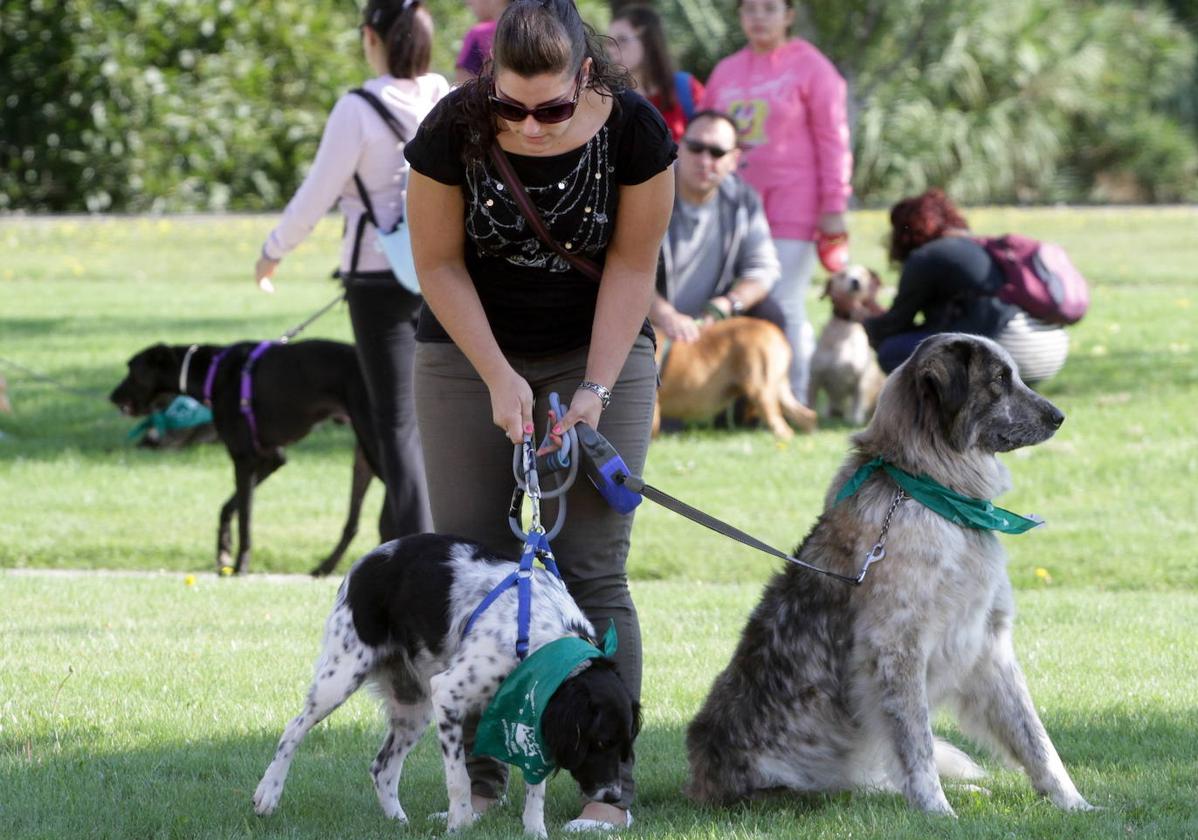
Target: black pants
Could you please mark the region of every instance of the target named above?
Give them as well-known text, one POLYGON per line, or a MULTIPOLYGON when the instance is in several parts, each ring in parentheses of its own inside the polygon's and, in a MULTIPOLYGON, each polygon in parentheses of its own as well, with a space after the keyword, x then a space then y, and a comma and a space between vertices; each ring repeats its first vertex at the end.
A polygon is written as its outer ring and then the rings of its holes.
POLYGON ((424 460, 417 426, 413 390, 413 372, 415 319, 422 299, 406 291, 391 278, 388 283, 347 281, 346 285, 347 299, 358 357, 371 402, 387 496, 379 521, 380 540, 384 542, 410 534, 432 531, 432 524, 426 482, 424 460))

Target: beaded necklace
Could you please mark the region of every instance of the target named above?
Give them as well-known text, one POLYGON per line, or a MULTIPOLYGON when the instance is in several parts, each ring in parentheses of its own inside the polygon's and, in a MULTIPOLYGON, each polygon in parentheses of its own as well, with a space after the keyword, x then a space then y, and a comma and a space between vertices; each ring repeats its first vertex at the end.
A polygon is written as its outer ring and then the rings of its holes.
MULTIPOLYGON (((526 189, 550 231, 562 218, 578 219, 568 238, 560 242, 565 249, 591 256, 605 247, 610 239, 611 224, 606 210, 611 191, 611 174, 615 170, 609 161, 608 127, 604 126, 582 147, 578 161, 569 173, 547 185, 537 186, 526 184, 526 189)), ((570 265, 540 241, 531 231, 504 183, 486 164, 481 162, 468 168, 466 175, 470 205, 466 221, 466 231, 482 253, 491 256, 501 256, 514 265, 546 269, 557 274, 571 270, 570 265)))

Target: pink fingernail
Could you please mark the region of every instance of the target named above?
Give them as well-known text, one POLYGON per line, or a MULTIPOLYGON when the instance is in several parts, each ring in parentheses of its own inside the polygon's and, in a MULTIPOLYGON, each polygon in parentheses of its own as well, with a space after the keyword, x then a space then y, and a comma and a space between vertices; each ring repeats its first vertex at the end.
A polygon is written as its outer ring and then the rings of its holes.
POLYGON ((556 434, 560 435, 562 432, 562 428, 560 424, 558 424, 553 427, 553 432, 556 434))
POLYGON ((524 427, 524 434, 530 434, 533 432, 534 428, 532 423, 526 423, 524 427))

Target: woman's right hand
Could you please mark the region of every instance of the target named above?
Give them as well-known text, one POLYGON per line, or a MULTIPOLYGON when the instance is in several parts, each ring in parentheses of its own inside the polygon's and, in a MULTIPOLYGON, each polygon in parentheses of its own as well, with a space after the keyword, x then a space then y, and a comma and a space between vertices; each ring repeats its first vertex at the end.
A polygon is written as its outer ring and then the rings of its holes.
POLYGON ((533 434, 533 394, 529 383, 513 369, 509 367, 504 371, 486 381, 491 398, 493 421, 505 434, 513 444, 521 444, 524 434, 533 434))

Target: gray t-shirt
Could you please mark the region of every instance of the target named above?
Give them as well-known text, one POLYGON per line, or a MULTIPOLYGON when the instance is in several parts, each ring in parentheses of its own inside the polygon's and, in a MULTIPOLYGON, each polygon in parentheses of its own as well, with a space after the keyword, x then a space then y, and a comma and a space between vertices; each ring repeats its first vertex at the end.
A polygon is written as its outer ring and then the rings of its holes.
POLYGON ((676 291, 672 304, 680 313, 695 316, 703 315, 705 303, 712 298, 718 284, 723 260, 723 243, 718 200, 714 197, 700 206, 678 198, 670 222, 668 234, 673 255, 676 280, 676 291))

